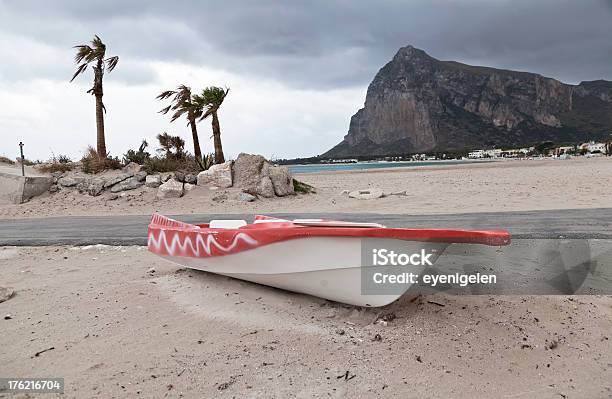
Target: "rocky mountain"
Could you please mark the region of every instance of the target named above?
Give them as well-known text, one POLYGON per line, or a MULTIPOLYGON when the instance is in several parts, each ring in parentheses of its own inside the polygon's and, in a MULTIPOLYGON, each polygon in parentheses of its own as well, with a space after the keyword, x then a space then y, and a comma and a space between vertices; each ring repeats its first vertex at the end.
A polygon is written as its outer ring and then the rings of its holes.
POLYGON ((612 133, 612 82, 600 80, 571 85, 538 74, 467 65, 452 61, 440 61, 411 45, 400 49, 392 60, 379 71, 368 88, 364 107, 352 116, 348 133, 343 141, 322 156, 329 157, 346 157, 362 155, 386 155, 436 151, 460 150, 484 147, 513 147, 529 145, 548 140, 558 143, 572 143, 583 140, 609 138, 612 133))

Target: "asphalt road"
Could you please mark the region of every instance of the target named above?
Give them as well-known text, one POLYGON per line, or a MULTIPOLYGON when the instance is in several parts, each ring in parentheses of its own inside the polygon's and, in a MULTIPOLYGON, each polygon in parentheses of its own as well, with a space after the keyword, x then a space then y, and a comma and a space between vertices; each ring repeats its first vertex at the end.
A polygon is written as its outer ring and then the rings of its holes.
MULTIPOLYGON (((480 213, 441 215, 418 215, 355 213, 287 214, 270 214, 285 218, 322 218, 352 221, 378 222, 390 227, 429 228, 496 229, 508 229, 514 238, 531 238, 540 239, 561 238, 584 239, 612 239, 612 208, 597 209, 556 210, 548 211, 510 212, 480 213)), ((58 217, 10 220, 0 220, 0 246, 82 245, 98 244, 117 245, 146 245, 147 226, 151 216, 100 216, 58 217)), ((212 219, 244 219, 251 222, 253 215, 214 215, 174 215, 176 219, 188 222, 204 223, 212 219)))

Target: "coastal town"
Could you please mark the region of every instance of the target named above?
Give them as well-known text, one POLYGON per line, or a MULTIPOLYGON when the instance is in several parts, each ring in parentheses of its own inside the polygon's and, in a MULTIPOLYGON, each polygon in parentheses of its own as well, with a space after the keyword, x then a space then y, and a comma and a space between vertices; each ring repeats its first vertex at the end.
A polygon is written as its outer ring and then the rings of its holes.
POLYGON ((612 141, 606 143, 600 142, 590 141, 585 143, 569 146, 556 146, 551 143, 545 143, 537 148, 534 146, 515 149, 502 149, 498 148, 492 149, 481 149, 470 151, 466 157, 470 159, 499 158, 523 158, 537 156, 541 157, 560 158, 564 158, 570 156, 585 156, 589 157, 596 156, 612 155, 612 141))

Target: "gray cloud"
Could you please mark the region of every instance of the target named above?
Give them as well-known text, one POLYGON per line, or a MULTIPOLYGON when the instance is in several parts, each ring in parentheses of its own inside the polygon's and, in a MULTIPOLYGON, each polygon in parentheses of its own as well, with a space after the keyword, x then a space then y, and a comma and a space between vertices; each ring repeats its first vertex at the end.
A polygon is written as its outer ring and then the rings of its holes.
MULTIPOLYGON (((413 1, 339 1, 283 2, 279 1, 235 2, 207 2, 129 1, 110 0, 96 3, 79 1, 0 1, 3 12, 0 18, 0 33, 27 38, 61 50, 88 39, 96 32, 109 44, 109 51, 126 61, 133 57, 144 72, 148 60, 174 61, 220 68, 243 74, 278 80, 290 86, 322 89, 366 85, 381 66, 390 59, 399 47, 409 44, 422 48, 434 57, 505 68, 528 70, 570 82, 603 78, 612 79, 612 3, 608 1, 545 0, 541 1, 413 1)), ((141 82, 154 77, 136 69, 124 79, 141 82)), ((0 65, 0 76, 16 78, 28 68, 8 70, 0 65)), ((58 67, 54 64, 36 71, 54 78, 58 76, 58 67)), ((36 55, 24 54, 25 59, 36 55)))

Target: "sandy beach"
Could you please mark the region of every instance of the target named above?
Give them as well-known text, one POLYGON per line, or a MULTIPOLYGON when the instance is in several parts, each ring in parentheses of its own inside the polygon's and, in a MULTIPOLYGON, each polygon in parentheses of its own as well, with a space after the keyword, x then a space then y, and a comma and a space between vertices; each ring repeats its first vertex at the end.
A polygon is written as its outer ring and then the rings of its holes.
POLYGON ((160 200, 155 197, 156 189, 144 187, 126 192, 114 200, 109 193, 96 197, 79 194, 73 190, 64 190, 56 194, 37 197, 22 205, 0 204, 0 218, 15 218, 80 215, 150 214, 155 211, 167 214, 185 214, 194 213, 211 214, 291 212, 357 212, 423 214, 462 213, 497 211, 513 211, 609 207, 612 202, 612 157, 587 159, 506 161, 446 166, 413 167, 377 170, 297 174, 297 178, 316 187, 317 193, 245 202, 236 201, 237 189, 212 190, 198 186, 181 198, 160 200), (374 200, 360 200, 349 198, 342 191, 377 188, 389 193, 407 191, 407 195, 392 195, 374 200))
MULTIPOLYGON (((364 309, 183 268, 151 255, 144 247, 0 247, 0 286, 14 288, 15 296, 0 304, 2 331, 0 350, 2 376, 40 375, 66 378, 66 398, 282 397, 521 398, 603 398, 612 396, 612 296, 476 296, 460 295, 406 296, 384 308, 364 309)), ((317 193, 245 203, 234 200, 236 192, 198 187, 176 200, 155 200, 155 189, 140 188, 115 199, 85 196, 69 190, 33 199, 26 204, 0 206, 0 218, 8 219, 53 216, 169 213, 366 212, 420 214, 608 207, 612 198, 612 158, 560 160, 518 161, 368 171, 304 174, 296 176, 317 188, 317 193), (342 191, 377 187, 390 193, 407 189, 408 194, 366 201, 348 198, 342 191)))
POLYGON ((544 398, 603 398, 612 396, 612 354, 610 336, 612 329, 612 298, 604 296, 451 296, 405 297, 384 309, 362 309, 182 268, 155 257, 140 247, 29 247, 0 249, 0 282, 14 288, 17 294, 0 305, 2 375, 31 375, 65 377, 67 398, 276 397, 317 397, 544 398), (375 322, 382 317, 387 323, 375 322))

